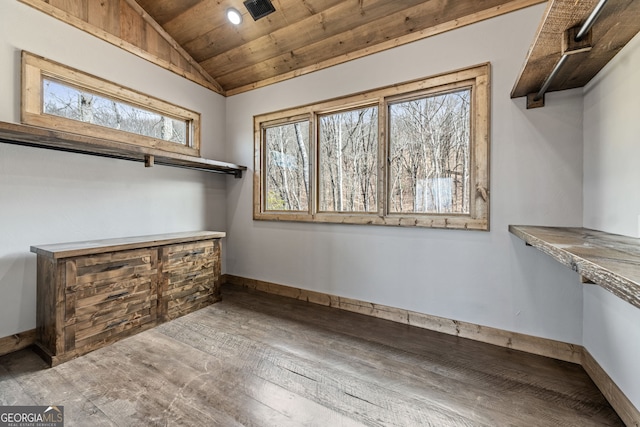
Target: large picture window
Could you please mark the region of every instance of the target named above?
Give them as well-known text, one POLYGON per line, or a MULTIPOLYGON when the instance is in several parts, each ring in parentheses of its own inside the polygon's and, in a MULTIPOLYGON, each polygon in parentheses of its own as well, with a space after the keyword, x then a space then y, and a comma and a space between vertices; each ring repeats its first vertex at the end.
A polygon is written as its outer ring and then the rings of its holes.
POLYGON ((254 218, 260 220, 280 220, 489 230, 489 94, 490 68, 488 63, 474 67, 320 103, 254 117, 255 136, 254 218))
POLYGON ((22 121, 26 124, 50 128, 115 141, 144 146, 187 155, 199 156, 200 115, 194 112, 43 58, 23 51, 22 62, 22 121))

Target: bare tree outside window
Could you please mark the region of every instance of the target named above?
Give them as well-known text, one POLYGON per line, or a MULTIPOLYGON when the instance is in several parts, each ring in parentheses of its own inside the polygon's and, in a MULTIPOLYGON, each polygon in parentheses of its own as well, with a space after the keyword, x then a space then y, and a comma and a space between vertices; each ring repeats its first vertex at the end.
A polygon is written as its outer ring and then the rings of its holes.
POLYGON ((463 90, 395 103, 389 105, 390 139, 390 212, 433 213, 469 213, 469 205, 470 101, 471 89, 463 90))
MULTIPOLYGON (((96 138, 102 143, 105 141, 190 156, 200 157, 201 114, 197 112, 141 92, 30 53, 22 50, 20 119, 24 124, 96 138)), ((150 162, 152 156, 146 153, 145 160, 150 162)))
POLYGON ((376 211, 378 144, 378 111, 377 106, 322 116, 319 121, 319 189, 320 193, 319 206, 320 211, 353 212, 367 212, 376 211))
POLYGON ((305 121, 264 128, 265 147, 266 145, 265 158, 267 172, 266 181, 267 190, 265 204, 266 210, 275 211, 308 211, 309 204, 309 122, 305 121))
POLYGON ((255 153, 254 176, 254 220, 320 222, 339 224, 379 225, 474 230, 488 230, 489 226, 490 64, 486 63, 471 67, 316 103, 254 116, 255 153))
POLYGON ((188 125, 187 121, 177 119, 149 110, 93 93, 74 86, 65 84, 51 79, 43 79, 43 113, 119 130, 163 140, 183 145, 187 144, 188 125))

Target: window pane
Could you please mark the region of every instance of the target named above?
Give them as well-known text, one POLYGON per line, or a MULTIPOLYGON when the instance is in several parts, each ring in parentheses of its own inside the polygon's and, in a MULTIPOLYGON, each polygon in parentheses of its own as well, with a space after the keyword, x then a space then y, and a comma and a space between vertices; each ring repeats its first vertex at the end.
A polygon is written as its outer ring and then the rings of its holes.
POLYGON ((319 122, 319 210, 341 212, 373 212, 377 211, 378 117, 377 107, 366 108, 322 116, 319 122))
POLYGON ((399 213, 405 212, 422 213, 469 213, 470 115, 470 105, 471 89, 464 90, 396 103, 389 106, 390 134, 390 177, 389 188, 390 212, 399 213))
POLYGON ((287 211, 308 211, 309 205, 309 122, 306 121, 265 128, 264 132, 265 144, 266 185, 265 204, 266 210, 287 211))
POLYGON ((43 113, 48 114, 136 134, 141 135, 189 146, 188 135, 188 122, 170 117, 81 89, 77 87, 64 84, 54 80, 43 79, 43 113))

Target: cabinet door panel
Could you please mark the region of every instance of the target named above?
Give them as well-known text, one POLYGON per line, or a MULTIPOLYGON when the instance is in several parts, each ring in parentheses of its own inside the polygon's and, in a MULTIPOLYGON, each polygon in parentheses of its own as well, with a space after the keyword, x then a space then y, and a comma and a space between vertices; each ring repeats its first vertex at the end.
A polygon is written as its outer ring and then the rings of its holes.
POLYGON ((168 246, 162 249, 163 282, 161 286, 162 299, 160 302, 163 320, 172 319, 196 310, 214 302, 219 299, 218 281, 219 277, 220 248, 218 241, 205 241, 193 243, 168 246))
POLYGON ((152 281, 156 278, 148 277, 140 278, 135 280, 127 281, 127 286, 123 286, 123 283, 119 283, 120 286, 111 286, 103 287, 101 293, 97 289, 95 294, 87 296, 81 296, 76 293, 76 315, 83 308, 89 306, 107 305, 116 306, 119 304, 126 304, 127 300, 133 295, 142 293, 149 294, 153 285, 152 281))
POLYGON ((94 287, 102 282, 111 282, 125 280, 142 276, 150 276, 157 273, 157 252, 147 249, 141 249, 119 252, 109 253, 83 257, 76 260, 76 282, 74 288, 66 290, 78 290, 87 287, 94 287))
POLYGON ((157 250, 147 248, 81 257, 74 260, 74 267, 67 269, 67 287, 66 291, 67 311, 65 322, 65 336, 66 350, 82 350, 86 347, 93 348, 99 343, 119 338, 118 334, 127 332, 131 329, 155 321, 157 310, 157 279, 158 273, 157 250))
POLYGON ((85 353, 92 350, 103 346, 108 343, 129 335, 137 330, 153 321, 152 316, 148 314, 138 317, 134 317, 127 319, 121 319, 110 324, 108 328, 102 332, 79 339, 76 336, 76 349, 81 349, 81 353, 85 353))

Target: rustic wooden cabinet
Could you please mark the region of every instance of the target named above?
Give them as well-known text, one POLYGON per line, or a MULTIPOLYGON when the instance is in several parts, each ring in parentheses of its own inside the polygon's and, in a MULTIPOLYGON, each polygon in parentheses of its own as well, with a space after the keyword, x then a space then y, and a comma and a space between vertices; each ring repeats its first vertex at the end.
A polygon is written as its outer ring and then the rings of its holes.
POLYGON ((35 246, 30 250, 37 254, 37 309, 36 346, 42 356, 53 366, 169 320, 186 314, 220 300, 219 291, 221 239, 226 234, 220 232, 201 231, 116 239, 35 246))
POLYGON ((211 277, 220 277, 220 243, 219 239, 161 247, 161 257, 163 274, 161 279, 159 307, 162 320, 170 320, 220 300, 219 286, 211 287, 211 277))

